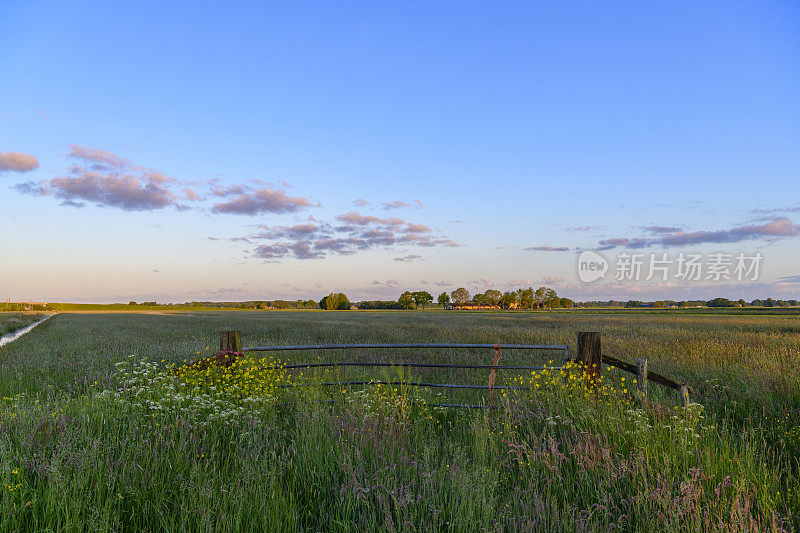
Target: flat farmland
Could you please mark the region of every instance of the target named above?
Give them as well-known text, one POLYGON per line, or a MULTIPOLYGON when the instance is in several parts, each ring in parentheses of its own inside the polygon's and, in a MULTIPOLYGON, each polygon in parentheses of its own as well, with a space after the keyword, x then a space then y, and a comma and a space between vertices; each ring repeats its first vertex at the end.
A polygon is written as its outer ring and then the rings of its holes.
MULTIPOLYGON (((458 313, 454 312, 205 312, 162 314, 110 313, 62 313, 0 350, 0 478, 3 482, 0 529, 120 529, 383 530, 535 530, 792 529, 799 526, 800 417, 800 317, 792 313, 758 314, 663 312, 458 313), (523 384, 526 390, 496 396, 493 409, 443 409, 427 405, 443 399, 481 403, 480 393, 432 395, 412 387, 320 388, 313 385, 334 375, 282 370, 287 353, 264 353, 220 374, 172 371, 186 360, 215 354, 223 330, 240 330, 245 347, 296 344, 446 342, 502 344, 567 344, 574 357, 577 331, 600 331, 604 353, 630 361, 646 356, 651 370, 690 384, 698 392, 689 408, 679 408, 675 392, 650 383, 648 402, 634 396, 633 376, 606 367, 600 385, 588 386, 580 370, 498 373, 498 384, 523 384)), ((292 363, 331 360, 491 363, 489 351, 348 351, 288 354, 292 363)), ((433 370, 396 375, 394 370, 351 369, 336 379, 422 379, 486 385, 486 370, 433 370)), ((502 351, 501 364, 562 364, 560 352, 502 351)))

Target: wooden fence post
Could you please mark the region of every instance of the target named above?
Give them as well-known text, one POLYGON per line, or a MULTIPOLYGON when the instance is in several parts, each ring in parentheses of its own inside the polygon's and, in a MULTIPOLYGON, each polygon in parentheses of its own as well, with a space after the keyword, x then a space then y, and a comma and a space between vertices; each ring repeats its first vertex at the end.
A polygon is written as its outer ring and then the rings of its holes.
POLYGON ((601 352, 601 336, 599 332, 579 332, 577 340, 577 361, 585 365, 587 374, 596 381, 599 377, 601 372, 602 357, 601 352))
POLYGON ((684 407, 688 407, 689 403, 690 403, 688 385, 682 384, 679 391, 681 400, 681 405, 684 407))
POLYGON ((639 392, 645 397, 647 393, 647 384, 648 364, 647 359, 643 358, 638 358, 636 366, 637 368, 637 382, 636 387, 639 392))
POLYGON ((224 331, 221 333, 220 344, 220 352, 229 352, 242 353, 241 331, 224 331))

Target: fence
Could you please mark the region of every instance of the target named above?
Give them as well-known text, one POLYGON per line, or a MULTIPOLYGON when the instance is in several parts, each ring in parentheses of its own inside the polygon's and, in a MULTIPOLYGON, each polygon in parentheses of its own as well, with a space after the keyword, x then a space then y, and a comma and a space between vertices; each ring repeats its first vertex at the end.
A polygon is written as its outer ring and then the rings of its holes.
MULTIPOLYGON (((319 386, 380 385, 406 385, 420 387, 487 391, 492 395, 494 390, 524 390, 528 387, 511 385, 495 385, 495 372, 499 370, 561 370, 562 366, 500 365, 501 350, 562 351, 564 363, 569 361, 569 348, 565 345, 489 344, 459 343, 398 343, 298 345, 242 347, 241 331, 226 331, 221 333, 220 350, 215 362, 227 364, 235 357, 247 352, 318 351, 341 350, 346 354, 347 350, 368 349, 447 349, 451 350, 451 363, 388 362, 344 361, 290 364, 281 366, 287 369, 346 367, 436 368, 447 369, 490 369, 488 385, 475 385, 448 383, 379 380, 361 381, 332 381, 313 384, 319 386), (485 349, 493 351, 492 364, 452 364, 452 349, 485 349)), ((648 370, 647 358, 639 358, 635 365, 609 355, 603 355, 601 347, 601 334, 597 332, 579 332, 577 339, 577 362, 581 362, 589 375, 600 376, 604 364, 637 375, 636 390, 646 396, 649 381, 678 391, 682 405, 688 405, 690 389, 688 385, 648 370)), ((451 407, 483 407, 475 404, 436 404, 451 407)), ((302 383, 288 386, 302 386, 302 383)))

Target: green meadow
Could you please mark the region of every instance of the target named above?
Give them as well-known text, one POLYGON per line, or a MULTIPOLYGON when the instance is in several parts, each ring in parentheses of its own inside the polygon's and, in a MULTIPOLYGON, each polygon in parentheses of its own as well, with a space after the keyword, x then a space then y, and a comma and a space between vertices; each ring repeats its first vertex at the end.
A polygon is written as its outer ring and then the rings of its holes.
MULTIPOLYGON (((594 311, 527 312, 523 313, 271 311, 211 311, 144 313, 60 313, 0 351, 0 531, 168 530, 339 531, 531 531, 796 530, 800 526, 800 316, 788 309, 776 312, 594 311), (258 353, 227 369, 181 372, 181 364, 215 354, 222 330, 241 330, 244 347, 295 344, 437 342, 567 345, 574 357, 577 331, 600 331, 604 353, 632 362, 647 357, 650 370, 690 384, 696 392, 689 407, 681 407, 675 392, 650 382, 647 398, 635 393, 634 376, 605 366, 600 384, 590 384, 580 368, 498 372, 497 384, 525 386, 521 390, 430 392, 410 385, 418 380, 486 385, 489 372, 475 369, 402 371, 393 369, 286 370, 283 364, 322 361, 358 361, 491 363, 491 352, 478 350, 421 350, 258 353), (332 380, 403 380, 401 386, 317 386, 332 380), (436 407, 449 401, 483 406, 472 409, 436 407)), ((562 366, 562 353, 503 350, 501 364, 562 366)))

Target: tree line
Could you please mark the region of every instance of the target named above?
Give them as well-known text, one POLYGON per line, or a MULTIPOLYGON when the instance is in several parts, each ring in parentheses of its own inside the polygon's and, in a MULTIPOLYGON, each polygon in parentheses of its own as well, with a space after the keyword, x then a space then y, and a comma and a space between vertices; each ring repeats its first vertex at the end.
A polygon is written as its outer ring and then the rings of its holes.
MULTIPOLYGON (((443 308, 448 306, 461 307, 467 306, 527 309, 540 309, 569 308, 575 305, 571 299, 559 297, 554 289, 545 287, 521 289, 503 292, 495 289, 489 289, 484 292, 471 295, 466 288, 460 287, 449 293, 443 292, 436 298, 436 302, 443 308)), ((361 309, 395 309, 399 310, 424 309, 432 305, 434 300, 433 296, 427 291, 404 291, 396 301, 375 300, 358 302, 357 307, 361 309)))
POLYGON ((450 304, 457 306, 466 306, 470 305, 479 306, 526 309, 547 309, 572 307, 574 303, 571 299, 559 297, 554 289, 546 287, 520 289, 503 292, 495 289, 490 289, 472 296, 467 289, 460 287, 449 294, 442 292, 436 300, 443 306, 450 304))

